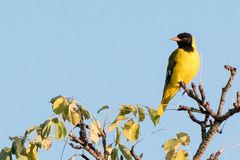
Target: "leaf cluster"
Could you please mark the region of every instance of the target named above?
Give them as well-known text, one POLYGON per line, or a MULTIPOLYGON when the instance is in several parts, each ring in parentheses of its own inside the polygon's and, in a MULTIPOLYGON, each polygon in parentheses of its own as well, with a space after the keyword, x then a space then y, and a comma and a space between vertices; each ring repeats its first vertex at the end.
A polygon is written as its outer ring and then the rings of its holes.
POLYGON ((165 160, 187 160, 188 158, 188 152, 184 150, 180 149, 180 146, 186 146, 190 144, 190 138, 188 134, 183 132, 179 132, 181 133, 178 133, 176 138, 170 139, 165 142, 162 147, 163 147, 166 153, 165 160))

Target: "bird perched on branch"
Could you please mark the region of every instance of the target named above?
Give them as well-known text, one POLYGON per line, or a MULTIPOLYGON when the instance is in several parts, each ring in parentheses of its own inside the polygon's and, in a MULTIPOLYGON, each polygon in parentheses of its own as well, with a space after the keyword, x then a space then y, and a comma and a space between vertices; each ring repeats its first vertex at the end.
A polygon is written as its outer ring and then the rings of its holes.
POLYGON ((160 115, 161 116, 164 112, 169 102, 175 95, 180 89, 180 83, 181 81, 187 84, 194 78, 197 73, 199 69, 200 64, 200 60, 199 55, 196 49, 196 44, 194 39, 192 35, 188 33, 180 33, 175 37, 171 38, 171 40, 176 41, 178 45, 178 48, 170 55, 166 74, 165 86, 164 87, 162 99, 160 104, 158 108, 158 115, 160 115))

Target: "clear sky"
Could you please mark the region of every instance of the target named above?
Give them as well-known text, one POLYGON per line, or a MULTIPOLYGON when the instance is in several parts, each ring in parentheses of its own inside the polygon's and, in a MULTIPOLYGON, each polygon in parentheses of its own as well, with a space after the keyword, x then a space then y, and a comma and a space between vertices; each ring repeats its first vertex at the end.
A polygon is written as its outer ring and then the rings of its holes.
MULTIPOLYGON (((179 1, 148 0, 70 0, 66 1, 58 0, 10 0, 6 1, 0 0, 0 99, 1 103, 0 130, 0 148, 11 145, 8 136, 20 135, 30 126, 37 125, 52 115, 49 100, 59 94, 75 98, 82 104, 88 107, 90 111, 95 113, 100 106, 107 104, 113 109, 124 103, 135 104, 143 104, 149 106, 157 106, 161 99, 164 82, 168 56, 177 46, 174 42, 170 41, 169 38, 181 32, 189 32, 193 34, 203 58, 202 76, 198 75, 193 82, 199 83, 201 76, 207 98, 215 109, 219 100, 220 92, 229 75, 222 67, 226 64, 230 64, 240 69, 239 59, 240 55, 240 31, 239 11, 240 2, 236 0, 183 0, 179 1)), ((157 128, 152 127, 150 120, 143 126, 142 137, 146 136, 149 132, 163 127, 161 132, 145 140, 136 147, 136 152, 144 152, 144 159, 150 160, 156 157, 163 160, 164 152, 161 146, 166 139, 174 137, 177 132, 182 131, 189 133, 192 139, 189 149, 194 154, 200 142, 200 128, 190 121, 186 113, 174 111, 167 111, 157 128)), ((216 135, 206 153, 208 155, 224 146, 225 149, 220 159, 237 159, 239 149, 233 146, 240 144, 240 114, 228 120, 222 135, 216 135)), ((40 159, 59 159, 63 144, 61 141, 60 145, 54 144, 50 152, 40 152, 40 159)), ((186 96, 182 96, 180 92, 170 104, 168 108, 173 109, 182 104, 192 106, 197 106, 186 96)), ((225 109, 232 104, 240 84, 239 75, 237 75, 234 84, 227 97, 227 105, 225 109)), ((70 158, 71 153, 66 153, 64 159, 70 158)))

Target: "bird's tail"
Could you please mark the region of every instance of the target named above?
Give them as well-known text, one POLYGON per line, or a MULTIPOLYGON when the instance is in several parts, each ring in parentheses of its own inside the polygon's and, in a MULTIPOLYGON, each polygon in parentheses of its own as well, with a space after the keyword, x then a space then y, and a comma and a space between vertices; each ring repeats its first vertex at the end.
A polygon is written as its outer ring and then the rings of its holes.
POLYGON ((158 107, 158 111, 157 111, 159 116, 163 115, 163 113, 164 113, 166 109, 168 104, 170 101, 175 95, 178 91, 179 91, 180 87, 176 87, 168 86, 165 91, 161 102, 159 106, 158 107))
POLYGON ((163 115, 163 114, 165 111, 167 107, 168 103, 164 103, 163 100, 158 107, 158 108, 157 112, 159 116, 163 115))

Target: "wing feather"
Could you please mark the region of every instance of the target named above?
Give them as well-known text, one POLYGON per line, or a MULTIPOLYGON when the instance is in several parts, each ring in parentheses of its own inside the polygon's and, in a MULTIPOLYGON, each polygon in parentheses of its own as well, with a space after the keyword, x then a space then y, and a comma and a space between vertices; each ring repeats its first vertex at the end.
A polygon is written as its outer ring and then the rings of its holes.
POLYGON ((173 74, 173 70, 177 62, 176 60, 176 56, 178 52, 178 50, 176 50, 170 55, 168 64, 167 68, 166 75, 165 83, 163 93, 165 93, 165 91, 167 87, 167 86, 171 80, 172 74, 173 74))

